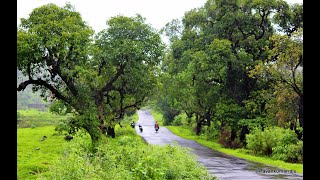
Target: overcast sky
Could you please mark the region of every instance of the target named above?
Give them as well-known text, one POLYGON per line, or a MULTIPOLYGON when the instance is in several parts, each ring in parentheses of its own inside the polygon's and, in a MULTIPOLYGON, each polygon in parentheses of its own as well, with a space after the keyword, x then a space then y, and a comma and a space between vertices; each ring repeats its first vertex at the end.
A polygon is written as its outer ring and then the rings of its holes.
MULTIPOLYGON (((53 3, 61 7, 65 5, 68 1, 74 6, 76 11, 80 13, 84 21, 86 21, 96 32, 100 31, 106 27, 106 22, 109 18, 117 15, 134 16, 138 13, 146 18, 146 23, 159 30, 163 27, 169 22, 173 19, 181 19, 186 11, 205 5, 203 4, 208 0, 17 0, 17 25, 20 22, 20 18, 27 18, 33 9, 49 3, 53 3)), ((303 3, 303 0, 287 0, 287 2, 292 3, 303 3)))

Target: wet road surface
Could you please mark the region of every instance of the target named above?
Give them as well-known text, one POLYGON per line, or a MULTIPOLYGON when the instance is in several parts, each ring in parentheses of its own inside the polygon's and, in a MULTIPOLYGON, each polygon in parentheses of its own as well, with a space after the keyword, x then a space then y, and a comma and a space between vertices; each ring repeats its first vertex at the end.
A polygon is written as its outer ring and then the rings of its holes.
POLYGON ((203 146, 192 140, 185 139, 175 135, 165 127, 160 127, 159 131, 156 133, 154 129, 154 119, 150 111, 146 110, 139 110, 138 113, 139 119, 136 124, 136 133, 143 137, 146 142, 150 144, 164 145, 169 144, 173 145, 176 143, 184 147, 188 147, 193 153, 197 155, 197 160, 202 164, 208 169, 209 173, 215 175, 218 179, 223 180, 243 180, 278 179, 302 180, 303 178, 302 174, 294 173, 296 172, 285 170, 259 163, 252 162, 221 153, 219 152, 203 146), (140 132, 138 126, 141 122, 143 129, 143 133, 140 132))

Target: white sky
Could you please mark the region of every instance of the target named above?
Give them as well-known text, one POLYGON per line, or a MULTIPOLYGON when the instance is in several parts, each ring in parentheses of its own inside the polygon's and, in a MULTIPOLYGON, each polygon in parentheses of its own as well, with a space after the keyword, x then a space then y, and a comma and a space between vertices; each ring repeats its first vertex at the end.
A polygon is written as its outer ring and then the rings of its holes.
POLYGON ((84 21, 86 21, 96 32, 100 31, 106 27, 106 21, 113 16, 120 15, 130 16, 134 16, 138 13, 142 15, 142 17, 146 18, 146 23, 159 30, 168 22, 175 18, 181 18, 185 12, 194 8, 202 6, 207 0, 89 0, 21 0, 17 0, 17 25, 19 22, 21 17, 27 18, 33 9, 42 5, 53 3, 59 6, 64 6, 66 2, 70 2, 74 6, 76 11, 80 13, 84 21))
MULTIPOLYGON (((106 22, 110 17, 118 15, 133 16, 138 13, 143 17, 146 18, 146 23, 159 30, 163 27, 169 22, 173 19, 177 19, 181 20, 185 12, 190 10, 204 5, 207 0, 17 0, 17 26, 20 22, 20 18, 27 18, 33 9, 49 3, 53 3, 61 7, 65 5, 68 1, 74 6, 76 11, 80 13, 84 21, 85 21, 97 32, 101 31, 101 30, 106 28, 106 22)), ((287 0, 287 2, 292 3, 303 3, 303 0, 287 0)))

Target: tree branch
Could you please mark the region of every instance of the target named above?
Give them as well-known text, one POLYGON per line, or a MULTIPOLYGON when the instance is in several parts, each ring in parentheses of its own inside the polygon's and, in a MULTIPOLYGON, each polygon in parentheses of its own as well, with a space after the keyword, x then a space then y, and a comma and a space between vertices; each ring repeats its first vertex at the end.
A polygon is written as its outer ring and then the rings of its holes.
POLYGON ((53 95, 57 98, 69 104, 71 103, 71 99, 68 98, 64 96, 56 89, 51 85, 47 83, 47 82, 40 79, 36 80, 30 79, 28 80, 23 82, 19 84, 18 89, 17 87, 17 91, 22 91, 30 84, 38 85, 46 87, 49 91, 50 90, 53 95))
POLYGON ((104 93, 105 93, 113 89, 114 89, 113 83, 124 73, 124 69, 126 65, 125 64, 121 64, 119 70, 118 68, 117 72, 111 80, 107 83, 106 84, 100 91, 104 93))
MULTIPOLYGON (((73 79, 67 76, 62 75, 61 69, 60 66, 60 61, 58 60, 54 60, 52 51, 49 48, 48 50, 49 54, 46 56, 48 56, 47 60, 48 58, 47 64, 49 61, 51 66, 52 64, 52 73, 54 74, 58 74, 61 78, 62 80, 66 85, 74 97, 77 97, 78 93, 72 80, 73 79)), ((71 48, 72 50, 72 47, 71 48)))

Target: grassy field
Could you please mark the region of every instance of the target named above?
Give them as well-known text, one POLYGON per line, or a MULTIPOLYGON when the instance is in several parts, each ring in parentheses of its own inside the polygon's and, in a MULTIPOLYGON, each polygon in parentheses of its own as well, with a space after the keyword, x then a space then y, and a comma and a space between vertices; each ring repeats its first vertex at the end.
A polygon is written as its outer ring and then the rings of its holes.
MULTIPOLYGON (((298 173, 303 173, 303 164, 289 163, 282 161, 278 160, 274 160, 268 157, 260 157, 247 154, 245 150, 243 149, 235 149, 223 148, 219 143, 211 141, 206 140, 206 137, 202 136, 196 136, 192 130, 188 128, 186 128, 179 126, 165 126, 175 134, 184 138, 193 140, 197 142, 202 145, 221 152, 227 154, 244 159, 255 162, 257 162, 274 166, 288 170, 293 170, 298 173)), ((157 112, 152 110, 151 113, 153 114, 154 118, 161 122, 162 122, 162 115, 157 112)))
POLYGON ((18 179, 37 179, 37 175, 41 174, 45 175, 48 170, 49 166, 53 164, 61 155, 64 146, 67 142, 64 140, 63 135, 55 135, 54 126, 44 126, 46 127, 26 128, 17 128, 17 173, 18 179), (47 137, 43 141, 43 136, 47 137))
POLYGON ((37 109, 25 109, 23 110, 17 110, 17 111, 22 117, 22 118, 18 120, 17 125, 19 127, 27 127, 42 126, 55 125, 61 120, 72 116, 68 115, 64 116, 57 115, 52 113, 47 110, 45 111, 41 111, 37 109))
POLYGON ((17 122, 17 173, 18 179, 37 179, 37 175, 41 174, 45 175, 48 170, 49 166, 53 164, 57 160, 60 155, 61 157, 62 148, 66 142, 64 139, 64 135, 57 135, 57 133, 54 129, 56 124, 58 124, 59 120, 65 119, 70 116, 62 116, 56 115, 48 111, 49 110, 42 111, 38 109, 25 109, 16 111, 22 116, 17 122), (42 138, 45 136, 47 138, 42 138))
POLYGON ((75 135, 73 140, 68 142, 63 139, 64 135, 57 135, 54 130, 54 126, 49 126, 30 128, 17 128, 18 137, 17 141, 18 149, 17 155, 18 160, 17 165, 17 179, 21 180, 30 179, 96 179, 94 180, 114 179, 118 180, 127 179, 195 179, 211 180, 216 179, 209 175, 205 168, 199 165, 194 156, 186 157, 191 154, 188 149, 176 146, 159 146, 147 145, 140 136, 136 134, 135 130, 129 125, 131 121, 136 121, 139 115, 135 115, 122 122, 122 128, 117 124, 115 128, 116 138, 103 138, 95 153, 92 152, 91 140, 88 134, 81 134, 75 135))

